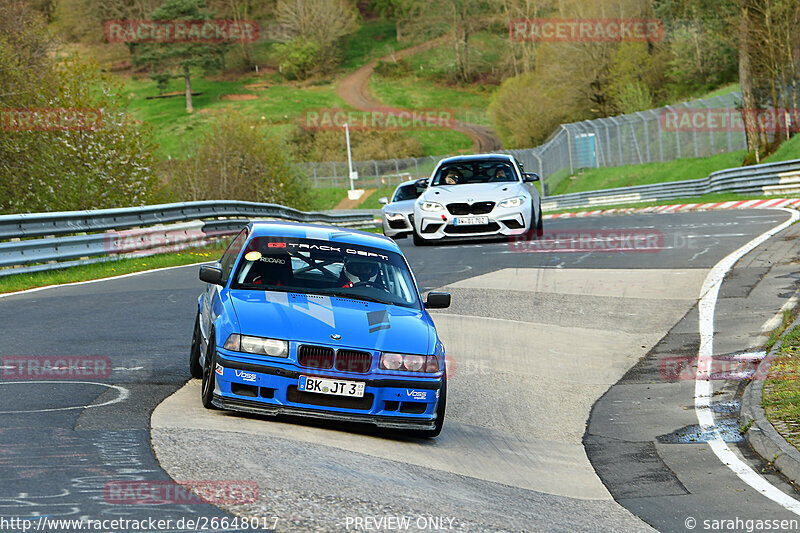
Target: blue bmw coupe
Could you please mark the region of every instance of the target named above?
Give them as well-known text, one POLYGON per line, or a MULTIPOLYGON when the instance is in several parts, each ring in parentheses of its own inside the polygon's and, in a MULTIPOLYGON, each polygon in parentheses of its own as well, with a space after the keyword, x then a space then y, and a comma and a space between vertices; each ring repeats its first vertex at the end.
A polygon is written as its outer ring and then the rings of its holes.
POLYGON ((345 422, 361 422, 384 428, 411 430, 421 437, 436 437, 442 430, 446 401, 445 351, 427 309, 449 307, 450 294, 431 291, 423 305, 416 282, 399 247, 391 239, 369 233, 322 226, 277 222, 252 222, 236 236, 217 264, 202 266, 198 277, 208 285, 200 296, 191 349, 190 370, 193 377, 202 378, 202 402, 207 409, 218 408, 269 415, 291 415, 345 422))

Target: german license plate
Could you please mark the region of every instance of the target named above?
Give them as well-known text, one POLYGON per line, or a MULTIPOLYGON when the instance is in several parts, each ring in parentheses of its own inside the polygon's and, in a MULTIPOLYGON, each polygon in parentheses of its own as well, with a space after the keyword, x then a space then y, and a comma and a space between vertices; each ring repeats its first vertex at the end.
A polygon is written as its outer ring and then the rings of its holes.
POLYGON ((483 225, 488 224, 488 217, 457 217, 454 221, 454 225, 458 226, 473 225, 483 225))
POLYGON ((298 390, 305 392, 352 397, 360 398, 364 396, 365 382, 360 382, 320 378, 305 376, 300 375, 298 385, 298 390))

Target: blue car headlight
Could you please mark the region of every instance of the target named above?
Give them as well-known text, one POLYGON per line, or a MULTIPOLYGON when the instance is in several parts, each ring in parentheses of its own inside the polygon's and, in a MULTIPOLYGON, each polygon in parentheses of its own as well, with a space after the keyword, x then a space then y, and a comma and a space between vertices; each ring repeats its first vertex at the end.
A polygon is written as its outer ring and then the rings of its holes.
POLYGON ((413 372, 424 372, 431 373, 440 371, 437 357, 433 355, 404 354, 388 352, 383 352, 380 357, 379 368, 386 370, 413 372))
POLYGON ((525 202, 527 198, 524 196, 519 196, 510 198, 501 201, 498 205, 503 208, 512 208, 521 206, 525 202))
POLYGON ((223 348, 228 350, 259 355, 266 355, 276 357, 288 357, 289 350, 287 341, 275 339, 235 334, 231 334, 226 341, 223 348))

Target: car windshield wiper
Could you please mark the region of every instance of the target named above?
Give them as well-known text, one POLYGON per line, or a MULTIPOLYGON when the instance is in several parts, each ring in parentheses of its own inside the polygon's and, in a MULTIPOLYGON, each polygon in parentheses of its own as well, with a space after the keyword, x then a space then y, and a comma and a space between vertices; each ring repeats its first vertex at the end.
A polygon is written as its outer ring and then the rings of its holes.
POLYGON ((318 294, 338 297, 350 299, 354 299, 363 300, 375 303, 378 303, 386 305, 397 305, 393 302, 359 294, 356 294, 343 291, 314 291, 314 293, 318 294))
POLYGON ((238 283, 231 286, 231 289, 236 290, 259 290, 264 291, 287 292, 301 292, 292 287, 287 287, 267 285, 262 284, 246 283, 238 283))

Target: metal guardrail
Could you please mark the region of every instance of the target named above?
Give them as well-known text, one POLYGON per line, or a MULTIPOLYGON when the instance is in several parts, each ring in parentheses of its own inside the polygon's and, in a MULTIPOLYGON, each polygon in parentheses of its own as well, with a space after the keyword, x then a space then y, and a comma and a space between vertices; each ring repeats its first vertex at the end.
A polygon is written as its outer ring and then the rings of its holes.
POLYGON ((4 215, 0 216, 0 249, 0 277, 13 274, 58 269, 134 256, 143 256, 179 250, 191 246, 205 245, 220 237, 235 234, 252 219, 274 219, 352 227, 375 227, 373 211, 343 213, 305 212, 279 205, 237 201, 203 201, 103 210, 4 215))
POLYGON ((692 198, 711 193, 729 193, 775 195, 800 193, 800 160, 789 161, 735 168, 718 171, 711 174, 707 178, 575 193, 547 197, 542 200, 542 211, 550 211, 571 208, 665 200, 680 198, 692 198))

